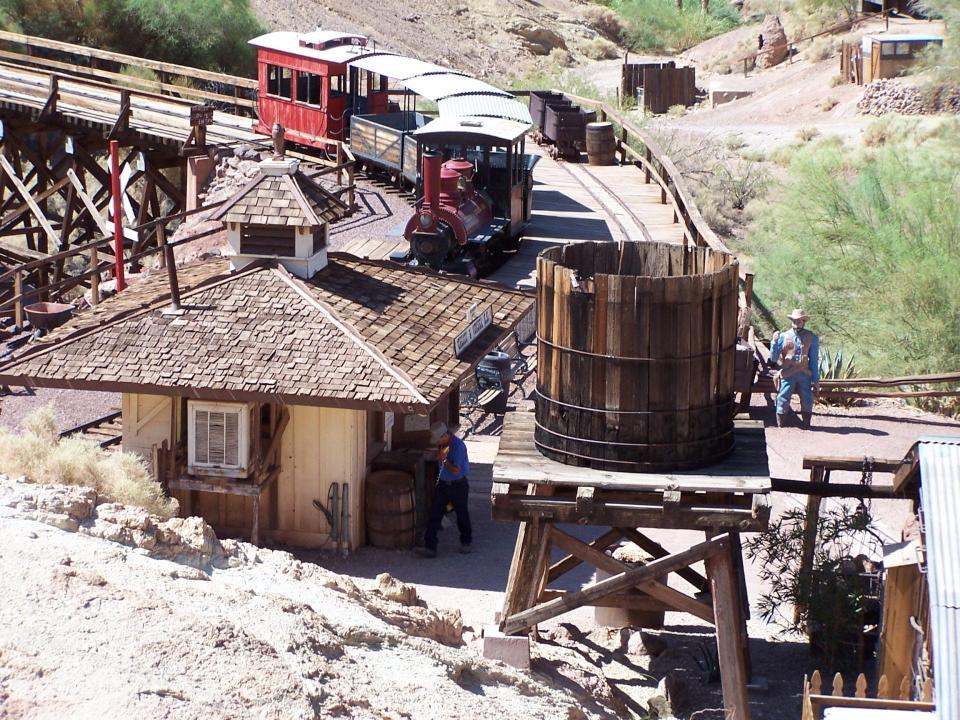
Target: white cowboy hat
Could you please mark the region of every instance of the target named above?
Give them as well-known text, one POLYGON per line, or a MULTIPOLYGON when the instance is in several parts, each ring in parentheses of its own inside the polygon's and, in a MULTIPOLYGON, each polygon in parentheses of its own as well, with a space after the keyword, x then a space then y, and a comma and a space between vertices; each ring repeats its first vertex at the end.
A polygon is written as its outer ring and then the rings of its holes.
POLYGON ((433 423, 430 429, 430 444, 437 444, 440 440, 448 431, 448 427, 444 422, 437 422, 433 423))
POLYGON ((788 314, 788 319, 793 320, 805 320, 809 319, 809 315, 801 308, 795 308, 789 316, 788 314))

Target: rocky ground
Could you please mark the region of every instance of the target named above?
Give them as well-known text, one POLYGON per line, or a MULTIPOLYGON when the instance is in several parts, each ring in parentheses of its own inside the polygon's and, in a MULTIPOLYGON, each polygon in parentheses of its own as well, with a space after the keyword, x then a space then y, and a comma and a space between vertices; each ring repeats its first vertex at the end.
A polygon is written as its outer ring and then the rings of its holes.
POLYGON ((546 661, 539 672, 523 673, 483 659, 463 642, 474 635, 464 631, 459 610, 426 607, 413 588, 383 575, 363 590, 349 578, 300 561, 289 554, 218 538, 199 518, 163 520, 76 487, 36 485, 2 476, 0 485, 0 718, 315 718, 342 717, 398 720, 402 718, 613 718, 621 709, 596 671, 589 675, 568 663, 546 661))

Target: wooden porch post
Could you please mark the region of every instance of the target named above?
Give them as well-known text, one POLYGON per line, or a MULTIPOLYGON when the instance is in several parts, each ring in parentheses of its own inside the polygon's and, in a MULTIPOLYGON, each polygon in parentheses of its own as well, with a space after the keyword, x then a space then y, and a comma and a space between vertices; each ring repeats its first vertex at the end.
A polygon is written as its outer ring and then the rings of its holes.
POLYGON ((750 715, 747 691, 747 670, 741 639, 742 620, 738 581, 732 556, 734 551, 733 543, 727 542, 721 551, 706 557, 705 563, 711 587, 716 626, 719 664, 721 668, 721 682, 726 719, 731 720, 749 720, 750 715))

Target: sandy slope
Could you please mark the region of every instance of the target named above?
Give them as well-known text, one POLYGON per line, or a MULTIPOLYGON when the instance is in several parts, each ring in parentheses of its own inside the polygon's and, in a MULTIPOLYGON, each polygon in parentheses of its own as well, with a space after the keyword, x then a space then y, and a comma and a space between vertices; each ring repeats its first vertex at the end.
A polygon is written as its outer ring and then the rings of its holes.
POLYGON ((614 717, 600 706, 540 678, 483 660, 461 646, 459 613, 406 606, 355 586, 349 579, 294 559, 290 554, 229 541, 219 542, 198 519, 161 521, 76 488, 32 485, 0 477, 0 710, 0 718, 327 718, 585 718, 614 717), (436 635, 449 645, 416 635, 436 635))

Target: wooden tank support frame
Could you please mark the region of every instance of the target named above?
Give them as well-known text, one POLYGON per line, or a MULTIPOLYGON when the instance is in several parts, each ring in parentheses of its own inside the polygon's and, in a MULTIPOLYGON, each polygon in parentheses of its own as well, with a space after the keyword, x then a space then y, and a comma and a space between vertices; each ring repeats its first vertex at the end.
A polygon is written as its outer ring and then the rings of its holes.
POLYGON ((618 560, 602 551, 621 538, 641 538, 643 542, 653 542, 633 528, 611 528, 592 543, 584 543, 548 522, 535 520, 521 524, 510 571, 500 629, 507 634, 521 633, 540 623, 583 606, 615 607, 642 610, 663 610, 689 613, 715 626, 716 630, 723 696, 727 717, 733 720, 749 720, 747 688, 749 669, 741 587, 742 570, 739 541, 734 532, 718 535, 679 552, 662 555, 645 564, 633 565, 618 560), (583 561, 611 575, 577 591, 549 590, 547 585, 583 561), (666 579, 670 573, 676 573, 691 584, 708 590, 712 602, 708 603, 667 586, 666 579), (551 545, 570 554, 555 564, 549 564, 551 545), (706 579, 689 566, 703 560, 707 571, 706 579), (627 594, 636 588, 643 594, 627 594))

